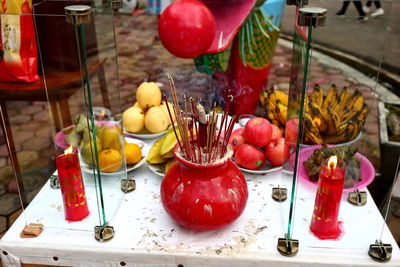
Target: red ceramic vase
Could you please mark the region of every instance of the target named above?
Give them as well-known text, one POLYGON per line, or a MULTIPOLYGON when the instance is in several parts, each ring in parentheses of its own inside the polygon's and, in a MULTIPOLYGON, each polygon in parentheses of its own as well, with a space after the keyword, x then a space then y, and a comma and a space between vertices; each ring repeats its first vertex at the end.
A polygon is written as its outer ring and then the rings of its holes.
POLYGON ((167 213, 180 225, 193 230, 211 230, 223 227, 231 223, 241 215, 245 207, 248 197, 247 183, 243 175, 236 165, 230 159, 232 152, 230 149, 223 159, 215 163, 205 164, 196 164, 188 161, 181 157, 179 153, 174 153, 179 162, 169 169, 161 185, 161 198, 163 206, 167 213))

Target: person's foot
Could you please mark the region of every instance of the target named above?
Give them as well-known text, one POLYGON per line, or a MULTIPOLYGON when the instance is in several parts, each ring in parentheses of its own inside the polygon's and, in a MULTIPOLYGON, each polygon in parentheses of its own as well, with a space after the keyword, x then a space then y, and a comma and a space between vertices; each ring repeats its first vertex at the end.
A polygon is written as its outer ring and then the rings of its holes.
POLYGON ((362 8, 365 13, 368 14, 370 12, 370 8, 366 6, 363 6, 362 8))
POLYGON ((370 15, 373 17, 375 17, 379 16, 384 15, 384 10, 381 8, 378 9, 370 15))
POLYGON ((359 16, 358 19, 358 21, 362 23, 368 20, 368 17, 366 16, 359 16))
POLYGON ((342 11, 340 11, 335 14, 340 17, 344 17, 345 15, 346 14, 342 11))

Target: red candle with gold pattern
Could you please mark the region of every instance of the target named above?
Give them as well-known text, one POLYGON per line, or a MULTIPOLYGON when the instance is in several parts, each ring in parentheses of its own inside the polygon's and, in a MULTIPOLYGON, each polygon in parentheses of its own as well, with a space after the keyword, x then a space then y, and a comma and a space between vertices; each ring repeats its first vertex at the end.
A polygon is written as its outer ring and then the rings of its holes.
POLYGON ((322 164, 321 172, 320 172, 314 208, 311 222, 310 229, 319 239, 337 239, 340 235, 342 231, 340 226, 341 222, 338 222, 338 218, 342 193, 343 191, 346 164, 336 156, 332 156, 322 164))
POLYGON ((62 195, 65 215, 65 219, 69 221, 79 221, 83 219, 88 216, 89 212, 87 204, 84 186, 81 171, 78 154, 72 152, 72 146, 66 150, 64 154, 57 157, 56 159, 56 163, 62 195))

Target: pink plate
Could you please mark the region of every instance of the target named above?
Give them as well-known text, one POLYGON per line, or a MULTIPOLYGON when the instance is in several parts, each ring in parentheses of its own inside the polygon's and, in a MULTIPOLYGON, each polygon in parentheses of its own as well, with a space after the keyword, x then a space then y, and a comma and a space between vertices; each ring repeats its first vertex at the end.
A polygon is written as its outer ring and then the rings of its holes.
POLYGON ((64 131, 70 129, 74 127, 74 125, 71 125, 56 133, 54 138, 55 144, 60 148, 66 150, 69 146, 65 141, 65 137, 68 135, 64 133, 64 131))
MULTIPOLYGON (((354 187, 344 188, 344 192, 350 192, 367 186, 374 180, 375 176, 375 170, 372 164, 366 157, 357 152, 355 156, 361 160, 360 174, 362 179, 358 184, 356 188, 354 187)), ((320 145, 315 145, 300 149, 299 160, 299 179, 304 183, 309 185, 313 187, 317 187, 317 182, 310 181, 308 175, 304 166, 303 162, 309 158, 314 151, 314 150, 323 147, 320 145)), ((293 161, 291 161, 291 165, 293 169, 293 161)))

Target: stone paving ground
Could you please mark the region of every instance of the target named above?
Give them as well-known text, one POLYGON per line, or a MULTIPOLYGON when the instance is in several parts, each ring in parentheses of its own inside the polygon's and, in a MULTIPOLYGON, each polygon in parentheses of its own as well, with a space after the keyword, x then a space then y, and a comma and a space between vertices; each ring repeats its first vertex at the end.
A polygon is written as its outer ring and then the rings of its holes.
MULTIPOLYGON (((394 0, 384 0, 380 1, 385 12, 383 16, 373 18, 369 16, 367 21, 363 23, 357 22, 358 14, 353 4, 350 4, 344 17, 335 15, 341 8, 343 0, 309 0, 309 6, 326 8, 328 12, 326 23, 323 27, 319 27, 316 31, 315 41, 328 47, 342 51, 361 58, 374 65, 377 66, 382 59, 382 67, 390 70, 400 76, 400 46, 398 45, 400 41, 400 1, 394 0)), ((282 32, 290 34, 293 30, 293 25, 295 12, 295 8, 286 6, 282 24, 282 32)), ((374 3, 371 8, 371 13, 376 10, 374 3)), ((362 0, 363 6, 368 1, 362 0)))
MULTIPOLYGON (((160 78, 162 73, 168 72, 174 75, 181 94, 209 100, 214 92, 208 85, 209 76, 195 72, 192 60, 181 59, 173 57, 162 46, 157 37, 157 24, 155 16, 143 15, 135 16, 121 16, 117 18, 116 29, 118 52, 121 106, 119 104, 115 77, 116 71, 115 66, 108 60, 106 69, 109 91, 114 113, 120 112, 119 106, 123 110, 133 104, 136 87, 151 74, 153 79, 159 78, 163 82, 166 78, 160 78)), ((7 109, 11 122, 19 163, 22 169, 22 175, 26 205, 33 198, 48 178, 50 173, 55 170, 54 159, 57 149, 53 142, 53 135, 47 103, 37 102, 14 102, 7 105, 7 109)), ((322 87, 327 90, 330 84, 335 83, 339 88, 347 86, 353 89, 357 88, 363 93, 366 103, 370 106, 370 111, 362 138, 356 143, 360 152, 368 157, 375 167, 378 174, 380 170, 379 133, 378 111, 377 107, 378 99, 373 93, 371 86, 367 86, 363 81, 355 79, 334 66, 321 63, 318 58, 314 58, 311 67, 310 81, 314 82, 323 80, 322 87)), ((0 237, 19 215, 21 211, 21 207, 17 193, 17 188, 8 157, 4 133, 0 132, 0 237)), ((281 44, 277 47, 273 62, 268 87, 276 85, 283 90, 287 90, 289 86, 289 80, 291 57, 291 48, 281 44)), ((82 112, 85 106, 83 98, 82 90, 78 90, 69 100, 72 115, 82 112)), ((94 76, 91 81, 93 92, 94 105, 101 105, 101 99, 98 80, 94 76)), ((112 31, 103 36, 104 40, 110 40, 112 36, 112 31)), ((111 46, 105 49, 105 54, 109 55, 111 46)))

